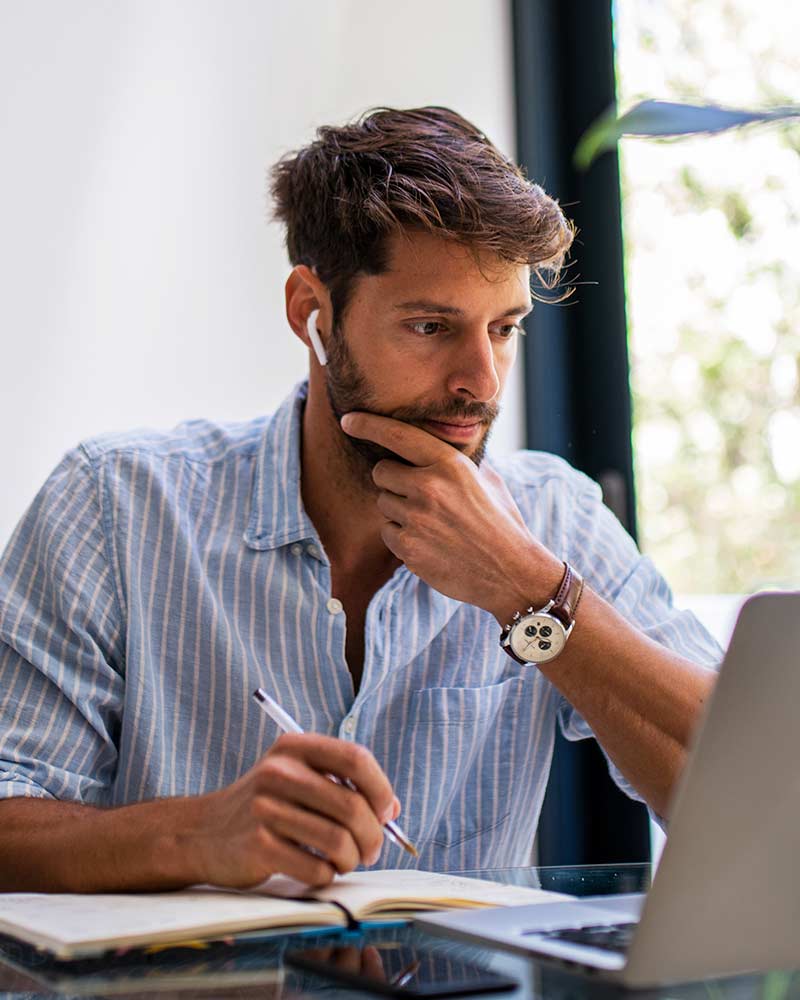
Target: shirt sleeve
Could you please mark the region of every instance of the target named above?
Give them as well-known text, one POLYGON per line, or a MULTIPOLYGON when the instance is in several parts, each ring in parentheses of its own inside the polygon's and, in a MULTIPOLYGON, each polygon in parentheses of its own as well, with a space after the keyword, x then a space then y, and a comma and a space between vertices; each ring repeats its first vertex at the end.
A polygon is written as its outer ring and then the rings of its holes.
POLYGON ((124 642, 118 598, 107 554, 101 507, 94 472, 84 452, 78 448, 67 454, 46 482, 17 527, 0 562, 0 799, 20 796, 50 798, 97 804, 103 803, 115 775, 124 688, 124 642))
MULTIPOLYGON (((717 668, 723 655, 719 645, 690 611, 675 609, 670 588, 648 557, 641 554, 634 542, 611 511, 603 504, 601 490, 588 480, 588 484, 577 500, 569 561, 584 577, 588 585, 613 606, 623 617, 651 639, 702 666, 717 668)), ((560 729, 566 738, 574 741, 594 736, 592 730, 577 710, 563 696, 558 711, 560 729)), ((643 800, 603 750, 613 781, 630 797, 638 801, 643 800)), ((651 815, 662 827, 664 822, 651 811, 651 815)))

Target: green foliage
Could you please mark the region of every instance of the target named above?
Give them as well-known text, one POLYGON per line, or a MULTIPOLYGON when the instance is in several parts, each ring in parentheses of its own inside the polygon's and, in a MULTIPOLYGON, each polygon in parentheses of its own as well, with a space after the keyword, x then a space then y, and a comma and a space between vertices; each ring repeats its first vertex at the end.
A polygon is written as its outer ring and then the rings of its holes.
POLYGON ((699 134, 713 134, 758 123, 762 124, 800 117, 800 108, 788 106, 759 111, 743 109, 725 108, 715 105, 695 105, 649 99, 638 103, 619 117, 614 106, 591 124, 579 141, 574 154, 574 163, 579 170, 586 170, 598 156, 614 148, 620 139, 626 136, 651 137, 682 137, 699 134))

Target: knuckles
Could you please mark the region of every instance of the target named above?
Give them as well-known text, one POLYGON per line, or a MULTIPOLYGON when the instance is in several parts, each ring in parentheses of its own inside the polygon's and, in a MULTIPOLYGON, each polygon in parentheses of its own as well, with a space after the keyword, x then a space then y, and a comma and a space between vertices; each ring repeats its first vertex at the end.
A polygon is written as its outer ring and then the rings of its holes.
POLYGON ((429 477, 424 483, 419 491, 419 497, 423 507, 429 510, 435 510, 444 506, 448 496, 452 490, 453 486, 442 482, 437 478, 429 477))
POLYGON ((345 813, 343 813, 342 820, 346 819, 348 823, 356 827, 364 828, 369 822, 375 818, 373 811, 367 802, 360 793, 351 791, 345 804, 345 813))
POLYGON ((332 825, 327 835, 325 850, 330 857, 337 859, 341 862, 337 867, 341 870, 354 867, 351 862, 354 853, 352 837, 342 826, 332 825))
POLYGON ((257 766, 257 786, 265 791, 284 787, 288 784, 297 782, 301 777, 300 772, 302 768, 298 761, 289 755, 276 753, 263 758, 257 766))
POLYGON ((373 754, 367 747, 362 744, 356 743, 345 743, 342 748, 344 763, 355 773, 346 775, 349 777, 357 778, 358 774, 371 769, 377 766, 377 762, 373 754))
POLYGON ((293 752, 301 749, 308 739, 308 735, 304 733, 296 733, 284 732, 279 735, 274 744, 288 751, 293 752))
POLYGON ((276 841, 275 837, 267 827, 261 826, 255 833, 257 851, 268 859, 274 856, 276 846, 276 841))
POLYGON ((249 813, 252 820, 266 829, 270 827, 280 816, 281 810, 274 798, 267 794, 254 795, 249 804, 249 813))

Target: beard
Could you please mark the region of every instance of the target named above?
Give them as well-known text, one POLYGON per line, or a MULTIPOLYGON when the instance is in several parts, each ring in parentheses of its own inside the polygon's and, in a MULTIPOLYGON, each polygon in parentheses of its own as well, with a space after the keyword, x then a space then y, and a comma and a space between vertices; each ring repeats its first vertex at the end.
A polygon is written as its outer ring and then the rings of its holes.
MULTIPOLYGON (((453 397, 433 405, 416 405, 389 410, 381 409, 367 378, 352 357, 341 329, 337 325, 329 341, 326 374, 326 387, 329 404, 338 423, 346 413, 356 410, 382 415, 421 427, 429 433, 422 425, 429 420, 446 422, 452 419, 480 421, 484 426, 484 431, 477 445, 468 450, 469 446, 446 442, 466 455, 479 467, 484 457, 492 425, 499 414, 499 407, 496 403, 468 402, 459 397, 453 397)), ((406 465, 412 464, 387 448, 370 441, 349 436, 340 428, 343 451, 351 467, 361 481, 372 485, 371 472, 376 463, 383 459, 390 459, 406 465)))

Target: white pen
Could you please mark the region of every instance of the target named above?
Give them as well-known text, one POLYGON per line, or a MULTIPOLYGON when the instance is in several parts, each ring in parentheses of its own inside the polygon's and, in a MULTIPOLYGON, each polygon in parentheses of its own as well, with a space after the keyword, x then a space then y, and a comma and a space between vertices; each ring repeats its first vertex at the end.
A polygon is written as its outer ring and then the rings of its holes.
MULTIPOLYGON (((304 730, 269 694, 259 687, 252 695, 260 706, 284 732, 302 734, 304 730)), ((398 824, 390 820, 383 827, 384 835, 413 856, 418 857, 418 851, 406 836, 398 824)), ((341 779, 334 775, 327 775, 336 783, 343 784, 354 792, 358 790, 349 778, 341 779)))

